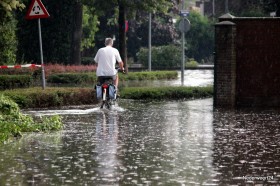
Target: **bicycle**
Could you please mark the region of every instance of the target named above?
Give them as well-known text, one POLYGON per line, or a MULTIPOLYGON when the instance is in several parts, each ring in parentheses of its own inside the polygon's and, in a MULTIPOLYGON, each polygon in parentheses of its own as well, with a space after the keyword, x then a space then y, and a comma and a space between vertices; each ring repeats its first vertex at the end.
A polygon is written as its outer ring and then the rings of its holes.
POLYGON ((116 91, 115 87, 113 83, 113 78, 111 77, 102 76, 100 77, 99 78, 99 85, 96 85, 97 89, 96 87, 97 95, 97 99, 101 99, 101 104, 100 108, 103 109, 104 107, 108 109, 111 109, 112 105, 114 105, 116 100, 116 91))
MULTIPOLYGON (((110 110, 113 104, 114 106, 117 99, 117 97, 116 88, 113 82, 114 82, 113 78, 110 76, 100 76, 98 80, 99 81, 97 85, 96 86, 96 96, 98 100, 102 100, 100 108, 103 109, 104 107, 110 110)), ((126 73, 122 70, 118 69, 118 72, 126 73)))

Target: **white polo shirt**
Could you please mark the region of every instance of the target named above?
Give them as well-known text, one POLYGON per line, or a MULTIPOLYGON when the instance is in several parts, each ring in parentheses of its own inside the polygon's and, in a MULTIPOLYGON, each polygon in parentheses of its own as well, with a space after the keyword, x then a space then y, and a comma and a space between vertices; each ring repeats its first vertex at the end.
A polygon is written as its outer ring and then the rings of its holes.
POLYGON ((117 74, 117 70, 115 68, 116 61, 119 62, 121 62, 122 61, 118 50, 117 49, 110 46, 105 46, 107 47, 100 48, 97 53, 94 59, 97 64, 98 62, 98 65, 96 73, 97 76, 113 76, 117 74))

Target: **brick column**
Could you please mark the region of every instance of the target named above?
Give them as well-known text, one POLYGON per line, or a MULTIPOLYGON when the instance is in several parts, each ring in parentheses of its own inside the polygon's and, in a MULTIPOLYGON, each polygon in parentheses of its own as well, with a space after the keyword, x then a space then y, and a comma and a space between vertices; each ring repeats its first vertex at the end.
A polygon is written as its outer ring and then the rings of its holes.
POLYGON ((223 21, 215 25, 215 59, 214 82, 214 106, 217 107, 235 108, 236 104, 236 40, 236 25, 229 21, 223 21))

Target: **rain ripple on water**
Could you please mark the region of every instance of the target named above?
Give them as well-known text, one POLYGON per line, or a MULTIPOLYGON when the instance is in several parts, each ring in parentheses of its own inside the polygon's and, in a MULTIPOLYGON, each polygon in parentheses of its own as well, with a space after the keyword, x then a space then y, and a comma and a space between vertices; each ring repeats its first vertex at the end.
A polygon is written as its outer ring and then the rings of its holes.
POLYGON ((171 102, 160 102, 120 101, 120 106, 110 111, 104 111, 97 108, 75 108, 69 109, 27 112, 40 115, 51 115, 55 113, 68 113, 63 115, 65 126, 64 130, 60 132, 44 134, 34 134, 26 135, 18 141, 11 144, 7 144, 0 147, 0 185, 176 185, 241 185, 254 183, 259 184, 279 184, 279 175, 280 169, 279 114, 274 111, 221 111, 212 109, 212 99, 171 102), (266 177, 268 180, 255 180, 266 177))

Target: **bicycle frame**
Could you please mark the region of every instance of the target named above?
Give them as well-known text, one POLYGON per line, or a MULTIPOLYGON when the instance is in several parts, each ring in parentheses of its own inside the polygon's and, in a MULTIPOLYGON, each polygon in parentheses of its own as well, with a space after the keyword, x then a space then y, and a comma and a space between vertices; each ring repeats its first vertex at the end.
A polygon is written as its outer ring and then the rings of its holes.
MULTIPOLYGON (((102 97, 102 103, 100 108, 106 107, 109 109, 111 109, 111 106, 115 104, 116 98, 116 90, 114 89, 113 97, 111 91, 110 86, 113 85, 113 78, 110 76, 100 76, 98 77, 99 85, 101 85, 102 91, 102 96, 100 96, 100 98, 102 97), (111 94, 109 94, 109 90, 111 94), (111 99, 110 96, 110 95, 111 95, 111 99)), ((118 72, 122 72, 124 75, 125 73, 124 69, 118 69, 118 72)))
POLYGON ((107 100, 107 90, 109 86, 107 85, 109 84, 102 84, 102 90, 103 88, 102 96, 102 100, 105 101, 107 100))
POLYGON ((114 101, 111 97, 110 99, 109 92, 109 86, 113 84, 113 79, 111 77, 107 77, 105 78, 101 79, 100 83, 102 83, 101 88, 102 86, 102 102, 100 108, 104 108, 104 105, 107 109, 111 109, 112 105, 113 105, 115 100, 114 101))

